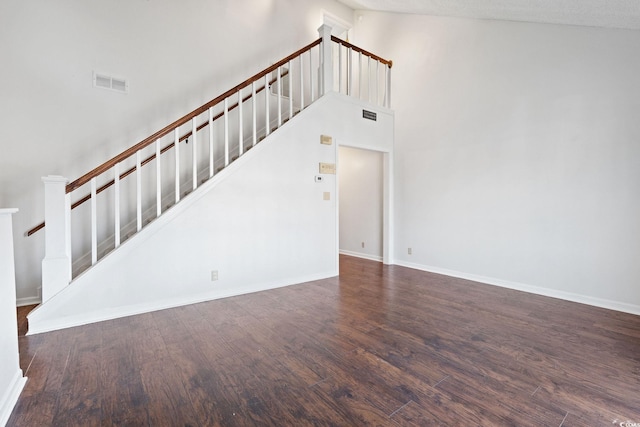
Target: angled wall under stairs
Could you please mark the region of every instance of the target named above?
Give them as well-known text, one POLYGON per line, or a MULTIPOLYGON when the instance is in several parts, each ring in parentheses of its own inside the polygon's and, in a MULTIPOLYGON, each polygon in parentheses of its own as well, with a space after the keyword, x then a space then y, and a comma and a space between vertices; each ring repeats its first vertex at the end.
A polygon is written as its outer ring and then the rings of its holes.
POLYGON ((80 276, 29 315, 29 334, 37 333, 192 303, 279 287, 338 275, 338 215, 336 175, 319 173, 319 163, 337 163, 337 146, 341 144, 391 151, 393 143, 393 113, 388 110, 333 92, 324 96, 284 125, 231 165, 210 180, 80 276), (362 119, 362 108, 378 112, 376 121, 362 119), (321 134, 333 137, 333 145, 320 144, 321 134), (315 177, 320 175, 323 181, 317 182, 315 177))

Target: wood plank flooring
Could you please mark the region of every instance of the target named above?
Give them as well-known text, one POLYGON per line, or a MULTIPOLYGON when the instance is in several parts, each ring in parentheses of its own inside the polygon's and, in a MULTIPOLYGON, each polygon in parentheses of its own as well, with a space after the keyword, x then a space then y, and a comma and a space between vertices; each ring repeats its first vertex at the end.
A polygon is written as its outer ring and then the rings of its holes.
MULTIPOLYGON (((20 336, 21 365, 29 380, 7 425, 11 426, 447 426, 609 426, 623 422, 640 422, 640 317, 404 268, 348 257, 341 257, 340 277, 27 337, 20 336)), ((21 310, 20 331, 24 333, 25 308, 21 310)))

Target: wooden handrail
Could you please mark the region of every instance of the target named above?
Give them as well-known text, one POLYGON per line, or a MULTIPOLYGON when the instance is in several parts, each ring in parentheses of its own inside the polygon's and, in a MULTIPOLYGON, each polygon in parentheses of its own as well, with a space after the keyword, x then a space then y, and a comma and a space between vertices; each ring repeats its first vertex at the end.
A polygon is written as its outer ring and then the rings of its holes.
POLYGON ((45 227, 45 222, 43 222, 31 229, 26 233, 26 236, 30 236, 45 227))
MULTIPOLYGON (((89 193, 72 204, 70 209, 74 209, 91 199, 91 194, 89 193)), ((115 178, 105 184, 97 188, 96 195, 111 187, 115 184, 115 178)), ((25 235, 30 236, 45 227, 45 222, 42 222, 28 231, 25 235)), ((136 167, 134 166, 118 176, 121 180, 136 171, 136 167)), ((141 161, 141 167, 151 162, 157 157, 155 153, 141 161)), ((175 142, 172 142, 161 149, 160 154, 163 154, 175 146, 175 142)), ((179 137, 178 141, 181 142, 187 139, 193 134, 191 130, 179 137)), ((197 126, 196 131, 199 131, 209 125, 209 121, 208 120, 197 126)), ((224 113, 220 113, 212 117, 212 122, 217 120, 224 116, 224 113)), ((231 111, 238 107, 239 103, 238 101, 229 107, 227 111, 231 111)), ((256 89, 256 94, 260 93, 268 87, 264 85, 256 89)), ((253 92, 242 99, 243 103, 252 98, 253 92)), ((277 77, 269 80, 269 87, 277 81, 277 77)), ((289 74, 289 70, 286 70, 280 74, 281 78, 289 74)))
MULTIPOLYGON (((266 68, 248 79, 170 124, 104 163, 70 183, 66 187, 66 193, 70 193, 113 167, 117 164, 133 155, 138 151, 150 145, 160 138, 164 137, 174 129, 187 123, 194 118, 202 114, 212 107, 216 105, 250 85, 316 46, 323 42, 321 37, 306 46, 266 68)), ((387 60, 332 35, 331 40, 382 63, 391 68, 393 64, 391 60, 387 60)), ((90 193, 72 204, 71 209, 74 209, 92 198, 90 193)), ((43 222, 28 231, 25 235, 30 236, 45 227, 45 223, 43 222)), ((97 189, 96 194, 100 193, 115 184, 115 179, 108 182, 97 189)), ((134 172, 136 168, 132 167, 120 175, 120 180, 134 172)), ((161 149, 161 155, 176 145, 175 141, 161 149)), ((141 166, 145 165, 156 158, 156 153, 142 161, 141 166)), ((188 131, 177 140, 181 142, 192 135, 192 131, 188 131)), ((197 132, 207 126, 209 122, 205 122, 195 128, 197 132)), ((231 111, 238 107, 240 100, 226 110, 231 111)), ((214 121, 222 117, 225 113, 220 113, 211 119, 214 121)), ((266 84, 256 90, 256 94, 266 89, 266 84)), ((251 98, 253 93, 242 98, 241 103, 251 98)), ((268 83, 269 87, 278 79, 274 78, 268 83)), ((287 75, 289 70, 282 72, 281 77, 287 75)))
POLYGON ((355 51, 372 58, 386 65, 391 69, 393 64, 392 60, 387 60, 354 45, 346 41, 340 39, 335 36, 331 36, 331 40, 355 51))
POLYGON ((188 122, 193 118, 198 116, 217 104, 272 72, 290 61, 321 43, 322 39, 318 39, 313 42, 251 77, 238 85, 222 94, 188 114, 177 120, 126 150, 72 182, 66 186, 66 192, 69 193, 88 182, 93 178, 103 173, 137 152, 151 144, 156 140, 166 135, 176 128, 188 122))

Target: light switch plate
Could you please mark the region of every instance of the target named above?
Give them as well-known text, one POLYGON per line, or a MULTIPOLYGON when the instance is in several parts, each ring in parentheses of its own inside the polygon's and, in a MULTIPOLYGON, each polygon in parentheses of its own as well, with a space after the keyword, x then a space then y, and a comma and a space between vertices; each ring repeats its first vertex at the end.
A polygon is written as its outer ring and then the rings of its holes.
POLYGON ((327 135, 321 135, 321 144, 326 145, 332 145, 332 137, 327 135))
POLYGON ((336 167, 335 163, 320 163, 319 166, 319 172, 322 174, 336 174, 336 167))

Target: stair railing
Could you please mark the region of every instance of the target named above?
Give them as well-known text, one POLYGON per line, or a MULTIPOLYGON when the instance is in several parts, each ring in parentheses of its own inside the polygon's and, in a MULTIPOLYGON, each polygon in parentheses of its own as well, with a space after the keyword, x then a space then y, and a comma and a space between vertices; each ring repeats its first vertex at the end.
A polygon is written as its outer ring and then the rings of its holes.
POLYGON ((351 96, 356 96, 352 86, 355 79, 359 85, 357 96, 376 104, 389 106, 390 72, 386 71, 382 80, 378 71, 380 62, 390 69, 392 63, 349 43, 331 36, 331 28, 324 25, 319 28, 320 38, 267 68, 165 127, 70 183, 65 178, 53 176, 43 178, 45 185, 45 222, 29 231, 28 236, 47 225, 45 236, 45 257, 43 261, 43 302, 69 284, 71 279, 119 245, 218 172, 328 91, 337 90, 351 96), (356 74, 350 58, 355 52, 360 58, 356 74), (90 208, 82 207, 72 220, 71 211, 88 202, 90 208), (342 64, 342 47, 348 50, 347 60, 342 64), (88 194, 75 198, 75 194, 88 187, 88 194), (108 196, 101 199, 99 208, 97 196, 102 192, 108 196), (164 153, 173 153, 173 159, 163 159, 164 153), (361 63, 364 55, 367 59, 366 66, 361 63), (123 178, 135 176, 135 182, 123 178), (335 52, 340 60, 334 62, 335 52), (150 186, 156 189, 144 191, 150 186))
MULTIPOLYGON (((91 193, 88 193, 71 204, 71 209, 73 210, 91 199, 91 193)), ((45 222, 42 222, 26 232, 26 236, 31 236, 45 227, 45 222)), ((105 184, 97 188, 96 194, 99 194, 115 184, 115 178, 105 184)), ((137 171, 135 165, 119 175, 120 180, 137 171)), ((185 142, 193 134, 193 130, 189 130, 179 138, 179 143, 185 142)), ((153 153, 152 155, 146 158, 141 162, 141 166, 144 166, 157 158, 157 153, 153 153)), ((171 149, 175 148, 175 142, 171 142, 160 150, 160 154, 164 154, 171 149)), ((205 121, 196 128, 197 132, 208 126, 209 122, 205 121)), ((240 105, 237 101, 228 108, 228 112, 232 111, 240 105)), ((224 117, 224 113, 219 113, 213 117, 212 122, 224 117)), ((253 97, 253 92, 243 98, 242 102, 244 103, 253 97)), ((269 82, 268 88, 272 86, 278 81, 277 78, 272 78, 269 82)), ((280 73, 280 78, 285 77, 290 73, 286 69, 280 73)), ((264 84, 255 91, 256 95, 260 94, 265 88, 264 84)), ((304 108, 304 101, 301 97, 300 106, 304 108)))
POLYGON ((337 63, 334 67, 334 73, 337 77, 337 83, 334 89, 338 92, 361 99, 374 104, 390 108, 391 104, 391 70, 393 63, 374 54, 332 35, 331 39, 334 44, 334 54, 337 58, 337 63))

